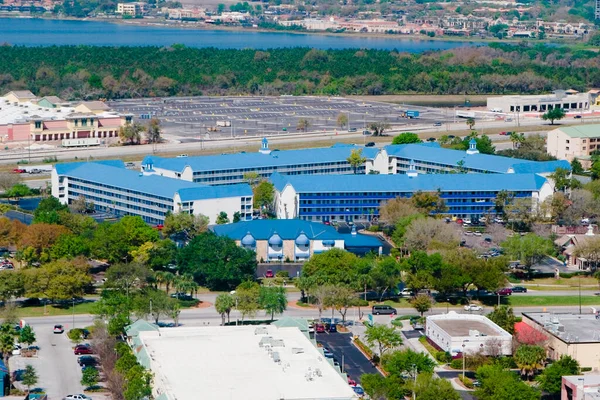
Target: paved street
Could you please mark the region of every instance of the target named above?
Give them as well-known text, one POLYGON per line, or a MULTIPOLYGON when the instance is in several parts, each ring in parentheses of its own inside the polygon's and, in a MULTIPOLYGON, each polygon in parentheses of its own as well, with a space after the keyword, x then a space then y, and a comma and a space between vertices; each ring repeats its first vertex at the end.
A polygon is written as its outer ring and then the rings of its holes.
POLYGON ((343 367, 343 371, 349 374, 351 378, 360 383, 360 375, 367 373, 378 373, 377 369, 370 362, 351 342, 352 335, 349 333, 322 333, 316 335, 316 340, 321 343, 333 353, 335 358, 343 367))

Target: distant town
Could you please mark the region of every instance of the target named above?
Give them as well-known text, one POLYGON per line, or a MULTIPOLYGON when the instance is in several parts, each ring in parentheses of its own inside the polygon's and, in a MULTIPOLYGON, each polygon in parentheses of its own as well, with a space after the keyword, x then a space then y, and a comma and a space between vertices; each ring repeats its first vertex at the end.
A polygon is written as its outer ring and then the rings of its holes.
POLYGON ((456 37, 487 39, 584 40, 596 29, 594 23, 600 19, 600 2, 585 2, 573 7, 563 7, 560 1, 551 5, 505 1, 479 2, 473 3, 456 1, 440 3, 432 3, 419 0, 401 5, 390 2, 346 1, 335 4, 315 2, 311 5, 302 3, 282 4, 278 2, 223 4, 204 6, 177 1, 159 2, 129 2, 116 4, 99 2, 74 2, 47 0, 37 0, 26 3, 20 0, 5 0, 0 6, 0 16, 29 16, 33 17, 95 19, 144 24, 206 28, 220 27, 309 32, 397 35, 408 35, 427 38, 456 37))

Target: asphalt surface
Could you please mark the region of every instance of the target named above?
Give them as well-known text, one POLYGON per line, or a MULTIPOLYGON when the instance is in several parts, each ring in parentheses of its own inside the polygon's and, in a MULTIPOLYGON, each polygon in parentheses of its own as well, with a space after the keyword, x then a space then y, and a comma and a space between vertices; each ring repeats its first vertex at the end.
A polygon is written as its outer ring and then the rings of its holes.
POLYGON ((349 374, 351 378, 360 383, 360 378, 363 374, 370 373, 368 374, 378 373, 377 369, 370 362, 351 342, 352 335, 348 333, 325 333, 316 334, 316 341, 321 343, 333 353, 336 360, 342 365, 343 358, 343 371, 349 374))

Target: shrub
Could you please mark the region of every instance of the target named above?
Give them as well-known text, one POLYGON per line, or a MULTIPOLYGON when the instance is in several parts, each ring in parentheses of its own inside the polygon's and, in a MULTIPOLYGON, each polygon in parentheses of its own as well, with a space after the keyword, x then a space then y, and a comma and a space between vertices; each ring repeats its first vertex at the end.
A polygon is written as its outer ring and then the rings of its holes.
POLYGON ((500 357, 495 360, 495 363, 502 366, 502 368, 507 369, 512 369, 517 368, 517 366, 513 358, 511 357, 500 357))
POLYGON ((285 278, 289 278, 289 273, 288 271, 280 270, 282 271, 277 271, 275 275, 276 277, 285 278))
POLYGON ((381 230, 379 225, 371 225, 368 229, 369 232, 379 232, 381 230))
POLYGON ((588 372, 592 371, 592 368, 590 367, 583 367, 579 370, 583 373, 584 372, 588 372))
POLYGON ((83 330, 79 328, 74 328, 76 329, 71 329, 67 334, 68 338, 75 343, 80 343, 83 339, 83 330))
POLYGON ((450 363, 450 367, 454 369, 462 369, 463 364, 462 359, 453 359, 450 363))
POLYGON ((448 363, 452 361, 452 358, 450 352, 438 351, 435 355, 436 360, 441 363, 448 363))
POLYGON ((472 389, 473 389, 473 380, 465 376, 464 379, 462 375, 459 375, 459 379, 467 388, 472 389))

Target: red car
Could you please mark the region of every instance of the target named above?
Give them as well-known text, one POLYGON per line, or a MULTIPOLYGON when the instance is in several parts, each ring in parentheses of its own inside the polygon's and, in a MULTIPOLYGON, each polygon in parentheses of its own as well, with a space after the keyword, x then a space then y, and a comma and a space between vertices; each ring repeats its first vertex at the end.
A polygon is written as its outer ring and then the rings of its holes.
POLYGON ((504 289, 500 289, 494 293, 498 294, 496 295, 507 296, 512 294, 512 289, 508 288, 502 288, 504 289))
POLYGON ((155 227, 156 230, 163 231, 161 230, 165 227, 164 226, 163 224, 157 224, 155 227))
POLYGON ((77 345, 74 350, 74 354, 77 355, 82 355, 91 354, 95 354, 89 345, 77 345))
POLYGON ((274 275, 273 271, 269 269, 269 270, 266 271, 265 276, 267 278, 273 278, 274 276, 274 275))
POLYGON ((347 376, 347 380, 349 385, 352 386, 357 386, 357 382, 354 380, 348 375, 347 376))
POLYGON ((315 324, 315 332, 318 333, 325 333, 325 326, 322 324, 315 324))
POLYGON ((14 168, 16 169, 13 169, 13 173, 24 173, 27 171, 24 169, 18 168, 14 168))

